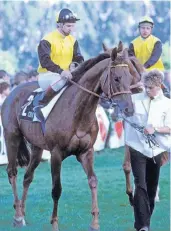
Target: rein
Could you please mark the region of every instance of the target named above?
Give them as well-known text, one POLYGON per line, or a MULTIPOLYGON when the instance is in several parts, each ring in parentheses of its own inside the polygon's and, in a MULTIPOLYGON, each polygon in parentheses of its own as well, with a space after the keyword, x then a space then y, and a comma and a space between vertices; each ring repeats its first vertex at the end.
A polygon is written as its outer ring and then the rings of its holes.
MULTIPOLYGON (((70 79, 68 79, 69 82, 76 86, 84 91, 89 93, 99 98, 104 99, 110 99, 110 98, 106 96, 102 96, 92 91, 87 89, 88 88, 85 88, 79 84, 70 79)), ((110 78, 110 71, 112 67, 114 68, 119 66, 124 67, 122 66, 128 67, 128 65, 126 64, 120 64, 116 65, 112 66, 114 65, 112 65, 108 67, 108 74, 107 76, 109 80, 110 78)), ((122 94, 131 94, 131 91, 123 91, 119 92, 113 93, 111 97, 114 96, 122 94)), ((110 86, 109 84, 108 88, 109 90, 109 86, 110 86)), ((108 83, 110 83, 109 81, 108 83)))
POLYGON ((155 139, 155 134, 145 134, 144 132, 144 128, 146 127, 142 126, 141 126, 135 123, 133 123, 127 119, 123 116, 121 118, 129 124, 136 130, 143 134, 144 138, 145 138, 145 142, 149 144, 149 148, 159 147, 159 145, 157 141, 155 139))
POLYGON ((96 93, 85 88, 77 83, 70 79, 68 79, 69 82, 81 89, 97 97, 102 98, 106 98, 108 97, 104 97, 96 93))
POLYGON ((144 133, 144 129, 145 127, 132 122, 125 118, 125 116, 121 116, 121 118, 136 130, 140 132, 140 134, 141 132, 145 140, 145 142, 150 146, 148 147, 152 149, 152 155, 153 155, 152 157, 155 164, 156 164, 156 162, 154 156, 153 149, 156 147, 160 147, 158 143, 155 138, 156 138, 155 134, 146 134, 144 133))

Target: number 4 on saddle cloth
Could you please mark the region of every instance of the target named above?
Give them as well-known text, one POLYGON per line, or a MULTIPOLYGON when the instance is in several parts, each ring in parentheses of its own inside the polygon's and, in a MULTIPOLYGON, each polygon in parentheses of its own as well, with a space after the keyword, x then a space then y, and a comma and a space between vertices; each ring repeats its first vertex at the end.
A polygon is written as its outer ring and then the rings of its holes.
POLYGON ((65 86, 45 107, 41 108, 42 113, 44 117, 44 123, 37 118, 35 113, 34 111, 34 107, 36 107, 39 103, 39 102, 42 98, 44 93, 41 88, 39 88, 32 92, 26 100, 21 108, 21 111, 19 117, 21 120, 25 120, 33 122, 41 122, 41 125, 43 133, 44 133, 46 118, 47 120, 48 116, 50 113, 55 104, 62 94, 66 88, 65 86))

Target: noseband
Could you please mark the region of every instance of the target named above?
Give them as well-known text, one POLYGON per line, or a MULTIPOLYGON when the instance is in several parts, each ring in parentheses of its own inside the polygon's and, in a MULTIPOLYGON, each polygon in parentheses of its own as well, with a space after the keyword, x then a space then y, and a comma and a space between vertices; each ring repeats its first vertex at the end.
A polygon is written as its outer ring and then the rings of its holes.
MULTIPOLYGON (((104 99, 109 99, 109 100, 114 96, 122 94, 131 94, 131 91, 123 91, 114 93, 114 91, 112 95, 110 93, 111 79, 111 68, 115 68, 119 66, 122 67, 128 67, 128 65, 126 64, 119 64, 115 65, 109 65, 108 70, 108 74, 106 76, 106 80, 105 78, 104 85, 106 81, 108 78, 108 96, 102 96, 96 93, 85 88, 79 84, 70 79, 68 79, 69 82, 81 89, 99 98, 104 99), (110 95, 110 98, 109 96, 110 95)), ((113 87, 112 90, 113 92, 113 87)))

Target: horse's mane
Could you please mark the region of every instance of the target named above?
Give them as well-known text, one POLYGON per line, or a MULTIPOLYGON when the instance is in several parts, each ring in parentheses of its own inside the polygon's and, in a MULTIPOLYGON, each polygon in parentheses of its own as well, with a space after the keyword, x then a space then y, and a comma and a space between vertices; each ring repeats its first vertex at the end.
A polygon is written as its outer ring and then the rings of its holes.
POLYGON ((78 82, 84 74, 86 72, 90 69, 95 65, 101 61, 105 59, 110 58, 110 55, 106 53, 103 53, 94 58, 92 58, 86 61, 81 64, 72 72, 73 80, 73 81, 78 82))
POLYGON ((131 62, 135 68, 136 70, 139 74, 141 76, 142 73, 145 72, 145 68, 144 67, 135 56, 129 56, 129 58, 131 62))

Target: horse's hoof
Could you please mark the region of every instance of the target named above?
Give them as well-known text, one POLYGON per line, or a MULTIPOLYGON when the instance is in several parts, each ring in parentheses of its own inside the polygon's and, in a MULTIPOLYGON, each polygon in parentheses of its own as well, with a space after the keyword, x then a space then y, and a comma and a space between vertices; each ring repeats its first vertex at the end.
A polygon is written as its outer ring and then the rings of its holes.
POLYGON ((19 218, 14 217, 13 224, 14 227, 21 227, 26 226, 26 223, 24 217, 17 217, 19 218))
POLYGON ((155 197, 155 202, 160 202, 160 200, 158 196, 155 197))
POLYGON ((54 225, 52 227, 52 231, 59 231, 58 226, 54 225))
POLYGON ((101 228, 95 229, 90 226, 88 231, 100 231, 100 229, 101 228))
POLYGON ((54 228, 53 226, 52 231, 59 231, 59 229, 58 228, 54 228))
POLYGON ((59 231, 59 229, 57 228, 52 228, 52 231, 59 231))

